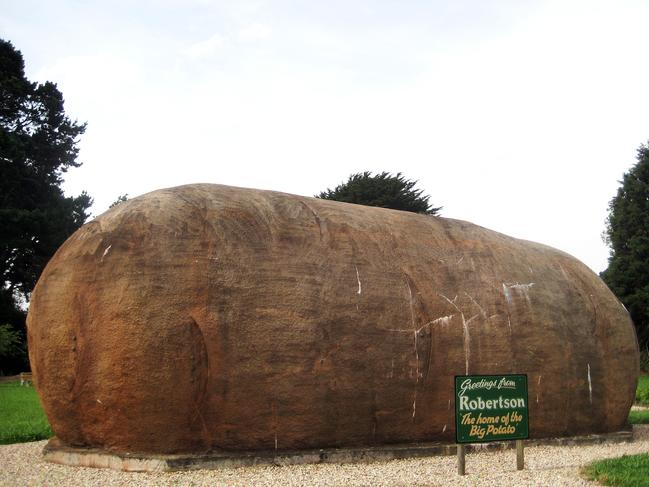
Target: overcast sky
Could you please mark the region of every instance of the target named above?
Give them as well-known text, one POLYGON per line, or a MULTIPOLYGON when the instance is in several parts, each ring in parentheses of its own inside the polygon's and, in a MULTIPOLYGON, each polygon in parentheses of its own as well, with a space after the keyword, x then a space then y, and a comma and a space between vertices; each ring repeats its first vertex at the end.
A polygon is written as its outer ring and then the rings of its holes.
POLYGON ((492 1, 486 0, 434 1, 272 1, 162 0, 62 1, 0 0, 0 37, 10 40, 23 54, 29 79, 56 82, 65 97, 67 114, 89 125, 80 143, 82 167, 67 174, 65 189, 70 196, 86 189, 95 200, 93 213, 98 216, 122 193, 132 197, 158 188, 196 182, 206 182, 275 190, 310 196, 345 180, 350 173, 368 170, 399 172, 417 181, 445 217, 464 219, 513 236, 541 242, 571 253, 598 272, 606 268, 608 251, 601 239, 609 203, 624 172, 636 162, 636 148, 649 139, 649 1, 492 1))

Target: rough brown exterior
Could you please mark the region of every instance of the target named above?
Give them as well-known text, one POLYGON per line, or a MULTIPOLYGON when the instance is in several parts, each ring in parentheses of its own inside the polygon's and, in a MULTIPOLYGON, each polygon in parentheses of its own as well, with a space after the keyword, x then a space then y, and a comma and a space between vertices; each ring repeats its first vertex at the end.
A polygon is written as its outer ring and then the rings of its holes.
POLYGON ((192 185, 157 191, 121 204, 81 228, 59 250, 45 270, 33 294, 28 320, 30 357, 39 394, 53 429, 62 443, 121 452, 159 453, 352 446, 454 439, 453 377, 462 374, 528 373, 531 437, 565 436, 616 431, 623 427, 634 395, 638 371, 637 341, 628 313, 596 275, 571 256, 545 246, 509 237, 466 222, 277 193, 213 185, 192 185))

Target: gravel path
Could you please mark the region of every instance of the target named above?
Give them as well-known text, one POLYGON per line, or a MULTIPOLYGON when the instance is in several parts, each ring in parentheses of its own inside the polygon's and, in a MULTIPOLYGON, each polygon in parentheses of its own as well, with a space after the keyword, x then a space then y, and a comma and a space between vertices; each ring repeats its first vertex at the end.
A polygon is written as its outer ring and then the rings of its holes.
POLYGON ((63 466, 46 463, 41 459, 41 451, 46 441, 0 446, 0 486, 141 486, 366 486, 442 486, 446 485, 497 486, 559 486, 596 485, 579 478, 578 469, 592 460, 629 454, 649 453, 649 439, 629 443, 568 447, 562 446, 526 447, 526 470, 519 472, 515 470, 515 451, 467 453, 467 475, 463 477, 456 476, 456 457, 430 457, 423 459, 397 460, 383 463, 338 465, 334 464, 247 467, 234 469, 189 471, 165 473, 131 473, 102 469, 63 466))

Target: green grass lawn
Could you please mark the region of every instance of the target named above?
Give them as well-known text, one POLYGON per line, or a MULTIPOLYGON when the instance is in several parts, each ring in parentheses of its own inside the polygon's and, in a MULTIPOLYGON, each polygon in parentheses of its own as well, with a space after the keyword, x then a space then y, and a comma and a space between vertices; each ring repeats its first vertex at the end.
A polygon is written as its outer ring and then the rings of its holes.
POLYGON ((595 462, 583 468, 581 472, 586 478, 595 480, 605 485, 620 487, 649 487, 649 454, 638 454, 640 455, 624 456, 617 458, 604 460, 595 462))
POLYGON ((33 386, 21 386, 19 382, 0 383, 0 444, 6 444, 41 440, 50 438, 53 434, 43 411, 36 392, 33 386))
POLYGON ((629 423, 634 424, 649 424, 649 410, 637 410, 635 411, 630 411, 629 416, 629 423))
POLYGON ((645 406, 649 406, 649 375, 640 375, 638 385, 636 392, 636 402, 645 406))

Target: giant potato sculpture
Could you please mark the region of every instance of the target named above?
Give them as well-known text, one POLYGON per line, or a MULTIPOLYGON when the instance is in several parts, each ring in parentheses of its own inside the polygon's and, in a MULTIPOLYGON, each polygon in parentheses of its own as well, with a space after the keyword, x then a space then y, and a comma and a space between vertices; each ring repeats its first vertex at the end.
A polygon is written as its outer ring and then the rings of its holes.
POLYGON ((82 227, 62 246, 46 268, 33 294, 28 320, 30 358, 40 397, 53 429, 62 444, 121 452, 161 453, 352 446, 454 439, 453 377, 460 374, 528 373, 531 437, 568 436, 622 430, 634 395, 638 370, 637 341, 628 313, 596 275, 571 256, 543 245, 518 240, 466 222, 277 193, 204 184, 160 190, 123 203, 82 227))

